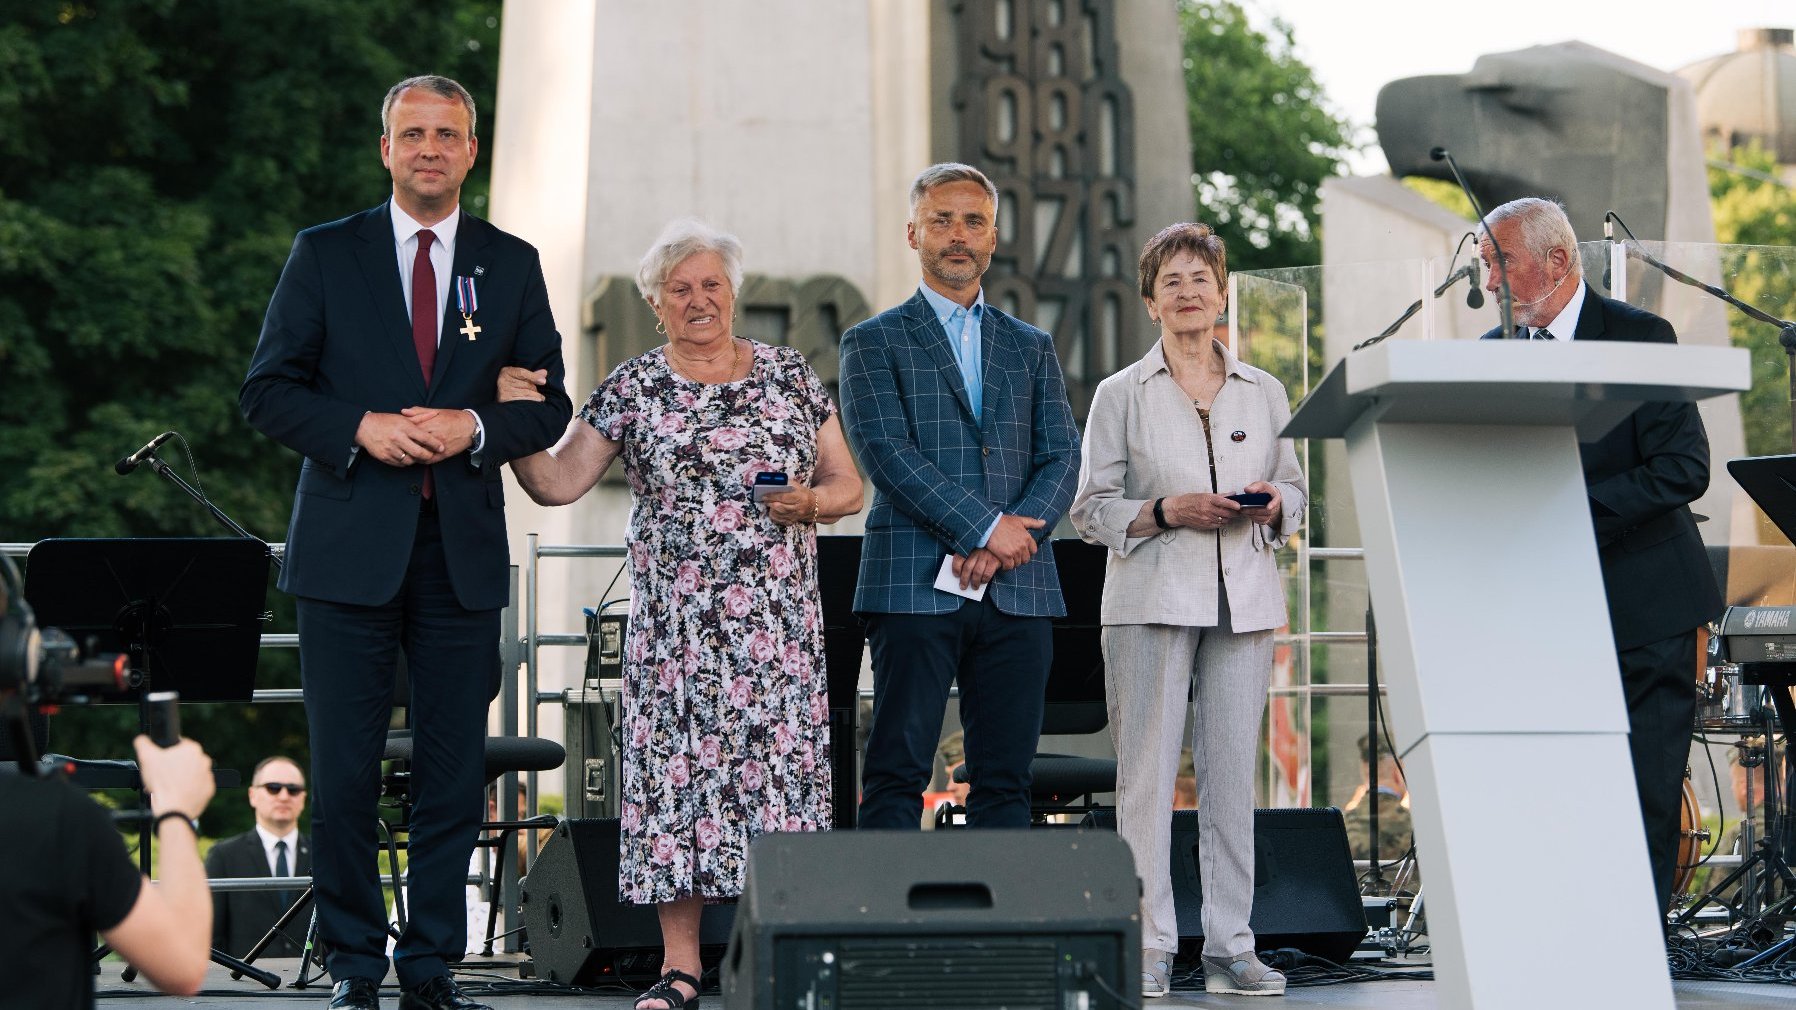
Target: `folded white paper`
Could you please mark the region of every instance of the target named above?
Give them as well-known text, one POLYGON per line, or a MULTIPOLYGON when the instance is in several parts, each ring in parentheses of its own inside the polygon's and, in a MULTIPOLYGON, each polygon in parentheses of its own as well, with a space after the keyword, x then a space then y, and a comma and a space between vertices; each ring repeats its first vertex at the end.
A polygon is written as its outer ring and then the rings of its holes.
POLYGON ((944 555, 944 560, 934 584, 935 589, 947 592, 974 600, 982 600, 989 583, 973 589, 963 588, 953 569, 954 554, 944 555))

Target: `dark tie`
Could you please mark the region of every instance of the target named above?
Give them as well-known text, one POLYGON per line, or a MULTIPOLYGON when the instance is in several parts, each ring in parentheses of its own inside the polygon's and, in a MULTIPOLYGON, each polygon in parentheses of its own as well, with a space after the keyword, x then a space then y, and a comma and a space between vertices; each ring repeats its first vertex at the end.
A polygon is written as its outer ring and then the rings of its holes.
POLYGON ((1553 341, 1555 338, 1547 328, 1542 327, 1533 331, 1531 339, 1553 341))
MULTIPOLYGON (((436 281, 430 252, 436 236, 425 228, 417 233, 417 249, 414 260, 412 276, 412 336, 427 390, 429 386, 437 352, 438 333, 441 321, 436 305, 436 281)), ((430 468, 425 465, 421 491, 425 498, 433 497, 434 485, 430 468)))
MULTIPOLYGON (((277 840, 275 847, 276 854, 273 874, 277 877, 291 877, 287 852, 288 848, 286 840, 277 840)), ((283 909, 289 905, 292 897, 291 892, 285 890, 277 892, 277 896, 283 909)))

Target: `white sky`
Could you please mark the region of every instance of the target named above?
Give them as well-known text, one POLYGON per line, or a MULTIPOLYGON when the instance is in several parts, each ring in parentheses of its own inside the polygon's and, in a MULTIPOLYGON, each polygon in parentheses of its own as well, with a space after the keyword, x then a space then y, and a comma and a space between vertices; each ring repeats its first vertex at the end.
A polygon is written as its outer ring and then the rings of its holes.
MULTIPOLYGON (((1667 72, 1736 49, 1736 30, 1747 27, 1796 27, 1796 0, 1633 0, 1510 0, 1498 3, 1454 3, 1443 0, 1242 0, 1249 11, 1261 18, 1276 15, 1294 27, 1298 55, 1314 69, 1332 105, 1363 130, 1361 137, 1370 143, 1377 92, 1388 81, 1412 76, 1467 73, 1478 56, 1576 39, 1667 72)), ((1374 143, 1368 152, 1349 164, 1356 173, 1383 172, 1386 162, 1374 143)))

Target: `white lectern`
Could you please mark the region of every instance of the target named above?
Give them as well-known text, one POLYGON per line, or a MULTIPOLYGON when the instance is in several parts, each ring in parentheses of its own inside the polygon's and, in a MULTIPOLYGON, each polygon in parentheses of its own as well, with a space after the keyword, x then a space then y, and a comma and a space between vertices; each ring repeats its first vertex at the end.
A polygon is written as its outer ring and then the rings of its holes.
POLYGON ((1643 401, 1700 399, 1750 388, 1749 355, 1742 349, 1613 342, 1387 341, 1343 358, 1300 406, 1283 434, 1298 438, 1345 438, 1395 735, 1413 796, 1412 819, 1426 880, 1429 928, 1441 1007, 1606 1006, 1671 1009, 1673 1002, 1626 740, 1627 721, 1577 444, 1608 432, 1643 401), (1576 945, 1549 944, 1544 925, 1579 921, 1576 945))

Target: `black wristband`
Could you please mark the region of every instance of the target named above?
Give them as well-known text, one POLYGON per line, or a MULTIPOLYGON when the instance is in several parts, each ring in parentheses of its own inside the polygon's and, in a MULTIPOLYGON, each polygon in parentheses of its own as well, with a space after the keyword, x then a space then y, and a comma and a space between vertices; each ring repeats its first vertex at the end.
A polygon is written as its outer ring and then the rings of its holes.
POLYGON ((1164 497, 1154 500, 1152 512, 1154 520, 1156 524, 1160 529, 1165 530, 1171 529, 1170 525, 1166 520, 1163 510, 1164 497))
POLYGON ((186 824, 193 832, 197 841, 199 834, 198 820, 178 811, 168 811, 157 816, 153 823, 153 830, 158 831, 162 822, 172 819, 176 819, 186 824))

